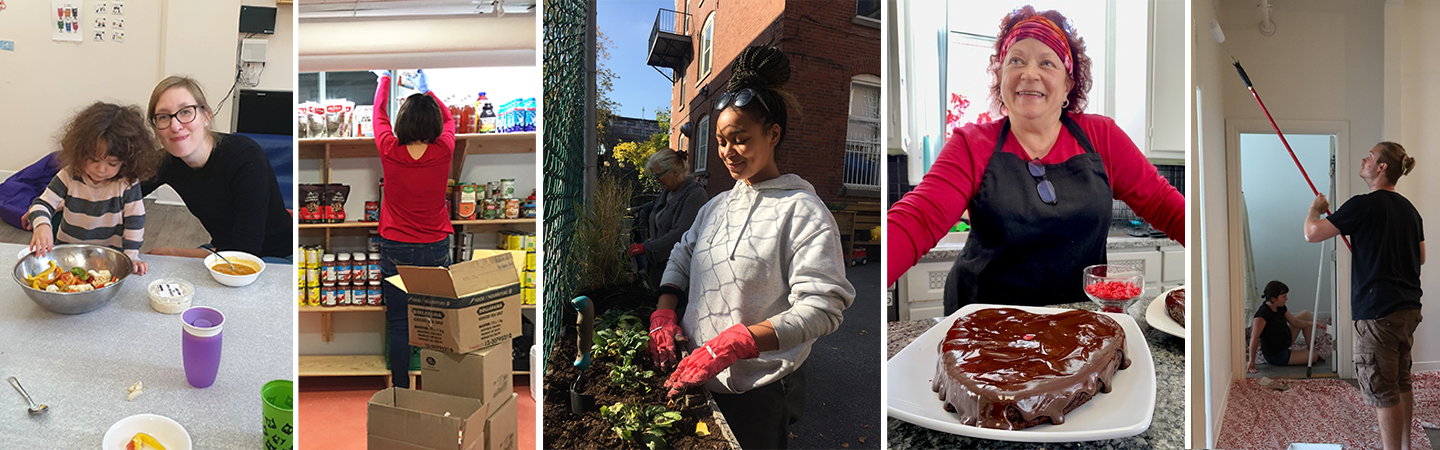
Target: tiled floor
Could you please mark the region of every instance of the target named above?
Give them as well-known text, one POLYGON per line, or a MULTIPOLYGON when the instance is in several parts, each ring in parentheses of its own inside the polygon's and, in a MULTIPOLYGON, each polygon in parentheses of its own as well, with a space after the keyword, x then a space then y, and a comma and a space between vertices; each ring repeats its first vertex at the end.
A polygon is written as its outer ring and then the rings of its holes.
MULTIPOLYGON (((386 387, 380 377, 342 377, 332 378, 309 377, 301 379, 299 405, 298 449, 366 449, 366 404, 375 392, 386 387)), ((536 446, 536 414, 535 403, 530 394, 528 376, 517 376, 514 380, 514 391, 518 394, 519 450, 534 450, 536 446)))

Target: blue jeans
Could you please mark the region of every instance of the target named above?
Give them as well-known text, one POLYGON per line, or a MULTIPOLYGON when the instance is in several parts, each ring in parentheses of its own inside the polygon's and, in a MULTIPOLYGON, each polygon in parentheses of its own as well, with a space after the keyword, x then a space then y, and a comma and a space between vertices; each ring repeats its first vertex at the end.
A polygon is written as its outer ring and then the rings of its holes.
MULTIPOLYGON (((410 353, 408 322, 408 295, 388 281, 382 281, 386 310, 389 356, 393 387, 409 388, 410 353)), ((397 265, 436 267, 450 266, 451 262, 451 236, 441 240, 433 243, 407 243, 382 238, 380 244, 380 266, 382 277, 386 279, 398 274, 397 265)))

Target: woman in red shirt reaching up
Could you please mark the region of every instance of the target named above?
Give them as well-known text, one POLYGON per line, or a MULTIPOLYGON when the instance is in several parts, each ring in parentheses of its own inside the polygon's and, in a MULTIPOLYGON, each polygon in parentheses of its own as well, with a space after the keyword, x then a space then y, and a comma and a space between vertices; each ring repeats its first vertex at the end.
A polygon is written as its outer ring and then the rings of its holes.
MULTIPOLYGON (((421 71, 418 89, 425 94, 412 94, 402 103, 393 126, 386 110, 390 89, 390 74, 385 71, 374 71, 379 76, 374 105, 373 126, 385 180, 379 225, 382 276, 387 279, 399 273, 396 266, 447 266, 451 264, 450 239, 453 231, 445 195, 455 144, 455 122, 439 98, 429 91, 425 75, 421 71)), ((393 386, 409 389, 410 350, 408 343, 408 295, 386 280, 383 284, 388 334, 389 357, 393 386)))
POLYGON ((1165 180, 1111 118, 1083 113, 1091 80, 1084 42, 1062 14, 1026 6, 1005 16, 990 63, 992 101, 1007 116, 995 122, 958 127, 921 183, 891 208, 887 216, 887 284, 892 284, 940 240, 968 209, 973 230, 947 278, 944 301, 946 315, 969 303, 1040 305, 1088 301, 1082 289, 1082 267, 1106 262, 1106 238, 1112 221, 1112 199, 1124 200, 1141 217, 1184 244, 1184 197, 1165 180))

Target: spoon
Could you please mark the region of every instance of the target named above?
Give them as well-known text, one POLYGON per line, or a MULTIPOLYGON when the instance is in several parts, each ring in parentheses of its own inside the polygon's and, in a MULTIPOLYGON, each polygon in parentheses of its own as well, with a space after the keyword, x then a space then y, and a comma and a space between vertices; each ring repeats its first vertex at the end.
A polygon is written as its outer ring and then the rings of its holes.
POLYGON ((200 247, 210 252, 229 264, 232 271, 236 270, 234 264, 214 250, 208 247, 200 247))
POLYGON ((48 405, 38 404, 33 401, 29 395, 20 384, 17 378, 12 376, 8 378, 9 383, 20 393, 29 404, 29 413, 32 415, 37 415, 42 414, 48 410, 48 405))

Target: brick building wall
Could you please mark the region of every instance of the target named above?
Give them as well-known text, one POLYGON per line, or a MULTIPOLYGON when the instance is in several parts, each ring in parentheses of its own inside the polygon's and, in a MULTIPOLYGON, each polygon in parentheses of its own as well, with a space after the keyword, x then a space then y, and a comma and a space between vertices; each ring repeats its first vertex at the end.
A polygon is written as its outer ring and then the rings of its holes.
POLYGON ((879 201, 879 195, 841 195, 852 78, 858 75, 880 75, 880 30, 855 19, 855 1, 677 0, 676 11, 692 13, 691 32, 695 57, 684 69, 683 87, 677 82, 672 88, 672 117, 671 142, 681 142, 680 126, 688 122, 695 129, 693 139, 686 139, 687 152, 702 148, 695 143, 703 140, 706 162, 706 171, 697 173, 711 196, 732 188, 734 180, 725 169, 716 149, 713 103, 724 92, 731 62, 746 46, 770 44, 782 49, 791 60, 792 76, 785 88, 799 99, 803 113, 791 112, 788 134, 775 155, 781 173, 795 173, 814 185, 819 196, 826 201, 879 201), (700 72, 704 25, 711 16, 714 21, 713 66, 707 75, 700 72), (708 122, 707 130, 699 130, 702 121, 708 122))

